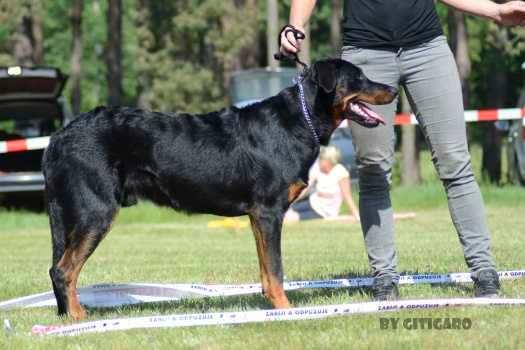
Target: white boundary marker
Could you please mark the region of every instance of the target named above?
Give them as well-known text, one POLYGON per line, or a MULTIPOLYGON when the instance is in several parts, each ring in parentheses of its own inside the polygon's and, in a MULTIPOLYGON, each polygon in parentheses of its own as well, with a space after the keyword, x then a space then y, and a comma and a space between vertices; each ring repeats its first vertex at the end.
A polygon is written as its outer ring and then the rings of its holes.
MULTIPOLYGON (((130 283, 126 284, 102 284, 79 288, 79 298, 81 303, 89 307, 115 307, 143 303, 177 301, 192 298, 237 296, 261 293, 261 287, 260 283, 235 285, 213 284, 168 284, 146 283, 130 283)), ((284 290, 289 291, 303 289, 334 288, 353 288, 370 286, 373 278, 367 277, 359 278, 284 282, 284 290)), ((433 274, 401 275, 399 285, 426 284, 463 283, 471 282, 470 273, 451 273, 449 274, 433 274)), ((52 306, 56 306, 56 301, 53 292, 46 292, 0 302, 0 310, 9 310, 13 309, 52 306)), ((499 271, 500 280, 511 280, 525 277, 525 270, 499 271)))
POLYGON ((483 298, 450 298, 445 299, 431 299, 357 303, 334 305, 326 305, 274 310, 264 310, 190 314, 179 314, 102 320, 62 326, 47 326, 35 325, 32 329, 32 334, 39 335, 75 336, 83 334, 150 328, 170 328, 213 325, 225 325, 262 322, 287 321, 321 319, 337 316, 387 312, 418 309, 431 309, 449 307, 474 306, 497 306, 501 305, 514 306, 518 305, 525 306, 525 299, 483 298))
MULTIPOLYGON (((167 328, 212 325, 224 325, 245 323, 318 319, 336 316, 406 310, 407 309, 428 309, 461 306, 525 305, 525 299, 487 298, 446 298, 440 299, 406 300, 356 303, 336 305, 325 305, 295 308, 282 310, 263 310, 193 314, 179 314, 95 321, 70 325, 57 325, 47 326, 35 325, 32 329, 32 334, 47 335, 72 336, 87 333, 102 332, 143 328, 167 328)), ((187 298, 233 296, 261 293, 261 284, 221 285, 193 284, 167 284, 131 283, 129 284, 107 284, 95 285, 78 289, 81 303, 93 307, 110 307, 141 303, 167 301, 175 301, 187 298)), ((369 286, 373 283, 371 277, 360 278, 285 282, 284 287, 287 291, 301 289, 330 288, 347 288, 369 286)), ((429 283, 435 284, 472 282, 469 273, 451 273, 449 274, 425 274, 400 276, 399 283, 408 285, 429 283)), ((0 303, 0 310, 56 305, 52 291, 9 300, 0 303)), ((497 272, 501 280, 510 280, 525 278, 525 270, 514 270, 497 272)))

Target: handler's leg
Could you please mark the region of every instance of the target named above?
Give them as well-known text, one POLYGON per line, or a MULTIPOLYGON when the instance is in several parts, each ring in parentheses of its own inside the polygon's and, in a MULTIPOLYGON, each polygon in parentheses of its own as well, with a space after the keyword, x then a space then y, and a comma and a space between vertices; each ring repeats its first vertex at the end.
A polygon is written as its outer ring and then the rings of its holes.
MULTIPOLYGON (((375 299, 385 299, 397 296, 397 289, 396 285, 399 278, 396 268, 397 259, 394 241, 394 223, 390 197, 390 182, 391 170, 394 160, 394 115, 397 103, 397 99, 390 104, 381 106, 369 106, 375 111, 384 116, 386 125, 376 127, 371 129, 363 127, 356 123, 351 123, 353 142, 355 146, 359 171, 360 190, 359 203, 362 228, 369 261, 375 278, 372 289, 375 299)), ((342 58, 360 67, 369 79, 395 87, 399 86, 399 70, 394 52, 345 47, 343 51, 342 58)))
POLYGON ((483 201, 472 171, 467 142, 461 88, 456 66, 451 52, 444 37, 440 37, 418 48, 405 51, 401 54, 402 69, 407 93, 432 152, 432 159, 446 190, 450 212, 464 250, 465 259, 472 273, 477 289, 476 294, 495 294, 499 286, 494 268, 494 263, 490 250, 490 238, 485 216, 483 201))

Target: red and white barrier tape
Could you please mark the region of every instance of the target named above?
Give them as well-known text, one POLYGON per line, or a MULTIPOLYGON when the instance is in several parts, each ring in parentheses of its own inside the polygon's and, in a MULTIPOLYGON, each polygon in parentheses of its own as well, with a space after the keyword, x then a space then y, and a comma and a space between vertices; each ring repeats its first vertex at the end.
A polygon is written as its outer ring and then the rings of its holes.
MULTIPOLYGON (((523 119, 523 124, 525 127, 525 108, 509 108, 507 109, 497 109, 475 110, 468 110, 464 112, 464 117, 466 122, 483 122, 487 121, 510 120, 516 120, 523 119)), ((396 114, 394 125, 407 125, 411 124, 414 125, 418 124, 417 120, 414 114, 396 114)), ((344 120, 339 127, 348 127, 348 121, 344 120)))
POLYGON ((32 327, 32 334, 39 335, 75 336, 82 334, 150 328, 170 328, 213 325, 225 325, 261 322, 290 321, 320 319, 324 319, 329 317, 388 312, 419 309, 431 309, 449 307, 476 306, 525 306, 525 299, 485 298, 447 298, 441 299, 406 300, 376 302, 369 302, 333 305, 326 305, 274 310, 261 310, 249 311, 167 315, 101 320, 70 325, 64 325, 48 326, 36 325, 32 327))
MULTIPOLYGON (((525 127, 525 109, 517 108, 511 108, 507 109, 474 110, 465 111, 465 122, 478 122, 504 120, 512 120, 523 119, 523 124, 525 127)), ((23 139, 4 141, 0 141, 0 154, 33 150, 45 149, 49 143, 50 137, 46 136, 47 137, 42 137, 23 139)), ((397 114, 395 120, 395 125, 417 124, 417 120, 413 114, 397 114)), ((348 121, 346 120, 340 124, 340 128, 348 127, 348 121)))
POLYGON ((0 142, 0 154, 5 153, 21 152, 25 151, 45 149, 48 146, 50 137, 46 136, 44 137, 40 137, 24 139, 12 140, 4 141, 0 142))
MULTIPOLYGON (((465 122, 471 122, 495 121, 502 120, 514 120, 521 119, 525 117, 525 109, 517 108, 512 108, 508 109, 497 109, 477 110, 473 110, 465 111, 465 122)), ((417 124, 417 120, 413 114, 399 114, 396 116, 395 125, 412 124, 417 124)), ((525 126, 525 119, 524 124, 525 126)))

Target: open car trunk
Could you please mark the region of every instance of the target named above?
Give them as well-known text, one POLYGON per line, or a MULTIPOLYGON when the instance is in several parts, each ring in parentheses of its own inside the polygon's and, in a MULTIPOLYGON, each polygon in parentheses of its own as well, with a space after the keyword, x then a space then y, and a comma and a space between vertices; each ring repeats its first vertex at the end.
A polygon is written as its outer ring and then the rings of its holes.
MULTIPOLYGON (((0 141, 21 140, 49 136, 64 124, 68 115, 61 98, 61 94, 67 79, 58 69, 42 67, 31 68, 19 67, 0 68, 0 141)), ((8 150, 0 154, 0 192, 34 191, 43 189, 43 177, 41 173, 41 161, 44 149, 28 150, 8 150)))

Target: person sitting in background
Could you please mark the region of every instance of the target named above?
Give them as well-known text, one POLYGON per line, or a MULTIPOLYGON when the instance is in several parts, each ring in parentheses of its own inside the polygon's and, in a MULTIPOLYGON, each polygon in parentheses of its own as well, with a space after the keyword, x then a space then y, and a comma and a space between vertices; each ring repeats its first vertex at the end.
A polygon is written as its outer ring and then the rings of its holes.
POLYGON ((335 146, 321 147, 319 159, 311 168, 309 176, 309 186, 287 212, 285 218, 285 222, 291 222, 303 220, 338 217, 343 199, 345 200, 355 219, 359 220, 359 213, 351 195, 350 174, 344 166, 340 164, 341 155, 339 150, 335 146), (312 193, 306 198, 309 192, 312 193))

